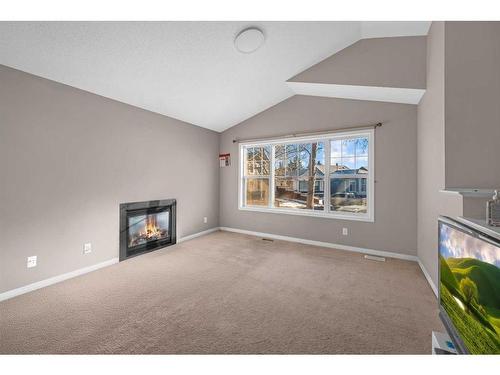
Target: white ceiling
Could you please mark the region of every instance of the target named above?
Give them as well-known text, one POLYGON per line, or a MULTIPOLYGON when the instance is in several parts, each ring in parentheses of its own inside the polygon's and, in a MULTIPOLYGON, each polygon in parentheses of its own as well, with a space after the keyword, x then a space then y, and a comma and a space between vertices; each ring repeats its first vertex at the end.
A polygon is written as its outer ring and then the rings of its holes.
POLYGON ((289 78, 364 37, 427 35, 430 22, 336 22, 0 22, 0 64, 8 66, 194 124, 217 131, 223 131, 295 94, 285 83, 289 78), (265 44, 252 54, 242 54, 235 49, 233 41, 238 32, 250 26, 260 27, 266 36, 265 44))

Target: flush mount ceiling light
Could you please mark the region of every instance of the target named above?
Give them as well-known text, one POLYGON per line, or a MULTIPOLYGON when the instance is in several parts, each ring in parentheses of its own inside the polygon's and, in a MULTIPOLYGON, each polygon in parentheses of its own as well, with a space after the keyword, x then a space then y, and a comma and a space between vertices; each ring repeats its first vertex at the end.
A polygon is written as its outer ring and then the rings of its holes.
POLYGON ((255 27, 251 27, 241 31, 236 37, 234 43, 237 50, 243 53, 251 53, 257 50, 264 42, 265 38, 263 32, 259 29, 255 27))

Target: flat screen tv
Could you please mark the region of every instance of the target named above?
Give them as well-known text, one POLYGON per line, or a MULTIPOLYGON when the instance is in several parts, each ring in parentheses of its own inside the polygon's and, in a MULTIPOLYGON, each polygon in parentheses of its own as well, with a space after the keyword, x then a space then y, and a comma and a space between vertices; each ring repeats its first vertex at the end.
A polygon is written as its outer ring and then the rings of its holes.
POLYGON ((482 354, 500 354, 500 241, 473 228, 446 217, 440 217, 439 223, 439 291, 440 316, 459 353, 482 354))

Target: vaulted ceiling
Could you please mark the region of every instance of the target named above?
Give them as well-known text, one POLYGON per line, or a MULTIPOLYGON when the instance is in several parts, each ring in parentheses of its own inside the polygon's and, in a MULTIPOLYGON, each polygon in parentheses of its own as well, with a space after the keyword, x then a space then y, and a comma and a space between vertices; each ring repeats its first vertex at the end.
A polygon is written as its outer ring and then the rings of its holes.
POLYGON ((0 64, 14 68, 129 104, 217 131, 223 131, 295 94, 287 84, 287 80, 333 54, 363 38, 418 35, 426 35, 430 22, 336 22, 0 22, 0 64), (244 54, 237 51, 233 43, 235 36, 247 26, 256 26, 262 29, 266 38, 264 45, 252 54, 244 54))

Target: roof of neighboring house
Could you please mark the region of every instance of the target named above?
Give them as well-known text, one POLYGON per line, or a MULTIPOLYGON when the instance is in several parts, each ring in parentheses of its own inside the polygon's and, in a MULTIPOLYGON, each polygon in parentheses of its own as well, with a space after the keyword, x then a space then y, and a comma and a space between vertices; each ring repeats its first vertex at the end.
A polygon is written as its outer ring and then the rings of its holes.
MULTIPOLYGON (((315 170, 316 168, 315 172, 316 176, 323 177, 325 174, 325 166, 323 165, 317 164, 315 170)), ((299 171, 299 177, 309 177, 309 168, 301 168, 299 171)))
MULTIPOLYGON (((336 174, 344 174, 348 175, 359 174, 367 174, 368 170, 364 167, 361 167, 357 169, 351 169, 346 166, 342 165, 336 165, 330 167, 330 172, 336 174)), ((316 170, 315 175, 322 178, 325 174, 325 165, 316 164, 316 170)), ((303 167, 299 172, 299 177, 309 177, 309 169, 303 167)))
POLYGON ((346 167, 346 168, 339 169, 333 172, 333 173, 340 174, 367 174, 368 172, 367 168, 363 167, 357 168, 359 169, 350 169, 346 167))

